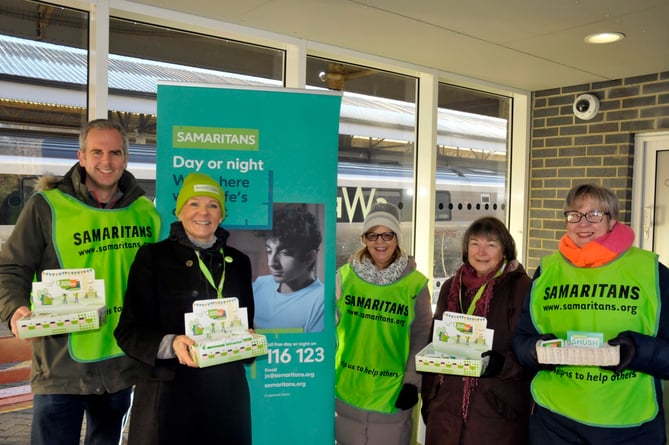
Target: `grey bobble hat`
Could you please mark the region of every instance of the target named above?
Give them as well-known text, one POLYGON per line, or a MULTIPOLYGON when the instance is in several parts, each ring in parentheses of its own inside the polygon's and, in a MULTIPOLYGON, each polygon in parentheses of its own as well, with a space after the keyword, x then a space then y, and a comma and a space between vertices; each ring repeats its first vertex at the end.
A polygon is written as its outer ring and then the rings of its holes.
POLYGON ((399 209, 393 204, 385 202, 374 203, 367 215, 363 223, 362 233, 363 235, 368 232, 374 227, 379 226, 383 226, 387 227, 396 234, 398 244, 400 244, 401 239, 400 216, 399 209))

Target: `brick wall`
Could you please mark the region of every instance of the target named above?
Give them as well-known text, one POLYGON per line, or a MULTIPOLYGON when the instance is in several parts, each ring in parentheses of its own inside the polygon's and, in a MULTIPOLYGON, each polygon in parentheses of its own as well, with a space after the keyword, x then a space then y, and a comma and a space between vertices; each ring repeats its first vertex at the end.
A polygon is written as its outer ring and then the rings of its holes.
POLYGON ((533 273, 542 257, 555 251, 558 241, 565 232, 565 225, 562 216, 564 197, 572 186, 587 182, 597 183, 613 190, 620 200, 621 208, 620 220, 626 223, 630 222, 634 152, 634 137, 638 133, 669 129, 669 72, 660 73, 611 81, 579 85, 533 92, 530 162, 530 181, 528 219, 528 246, 524 262, 529 273, 533 273), (600 99, 600 111, 592 120, 584 121, 574 116, 572 106, 576 96, 585 93, 592 93, 600 99))

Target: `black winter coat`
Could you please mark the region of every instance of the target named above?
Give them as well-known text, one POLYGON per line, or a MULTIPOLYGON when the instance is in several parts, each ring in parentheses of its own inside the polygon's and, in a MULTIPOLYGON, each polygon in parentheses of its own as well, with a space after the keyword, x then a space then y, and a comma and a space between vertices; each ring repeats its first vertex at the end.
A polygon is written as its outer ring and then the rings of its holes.
MULTIPOLYGON (((192 311, 192 303, 197 300, 216 298, 216 291, 209 283, 200 270, 194 247, 187 238, 180 221, 172 224, 169 238, 158 243, 140 248, 130 271, 124 307, 115 335, 121 348, 140 363, 131 416, 131 424, 128 443, 145 445, 158 444, 210 443, 239 445, 251 443, 250 397, 243 360, 204 368, 192 368, 178 364, 178 359, 158 359, 157 355, 161 341, 166 334, 185 334, 184 313, 192 311)), ((237 297, 240 306, 247 308, 250 327, 254 316, 251 267, 249 258, 240 251, 225 244, 229 233, 220 227, 216 232, 217 240, 214 246, 200 251, 201 257, 211 272, 214 282, 218 283, 225 265, 225 278, 222 297, 237 297), (232 261, 225 264, 220 247, 232 261)))

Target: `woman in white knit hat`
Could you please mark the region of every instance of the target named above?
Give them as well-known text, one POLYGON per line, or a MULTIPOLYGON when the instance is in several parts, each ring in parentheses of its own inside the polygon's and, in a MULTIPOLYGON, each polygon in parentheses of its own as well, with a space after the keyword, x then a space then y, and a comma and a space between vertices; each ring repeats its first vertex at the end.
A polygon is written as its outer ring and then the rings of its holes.
POLYGON ((337 313, 336 394, 336 440, 339 445, 408 445, 411 441, 413 408, 417 402, 422 379, 415 369, 415 354, 428 344, 432 314, 427 278, 417 270, 414 260, 401 247, 400 211, 396 206, 384 202, 373 205, 364 221, 361 241, 363 245, 337 273, 337 313))

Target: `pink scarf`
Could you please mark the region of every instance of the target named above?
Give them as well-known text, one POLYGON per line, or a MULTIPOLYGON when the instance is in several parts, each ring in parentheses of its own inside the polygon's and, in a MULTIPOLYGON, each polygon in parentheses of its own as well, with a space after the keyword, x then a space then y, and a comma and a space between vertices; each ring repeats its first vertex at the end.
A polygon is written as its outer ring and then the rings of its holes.
POLYGON ((632 246, 634 238, 634 232, 630 227, 624 224, 617 222, 611 231, 604 235, 596 239, 591 241, 582 247, 578 247, 566 234, 560 239, 558 247, 559 250, 574 266, 588 268, 601 266, 608 263, 616 258, 626 251, 632 246))

